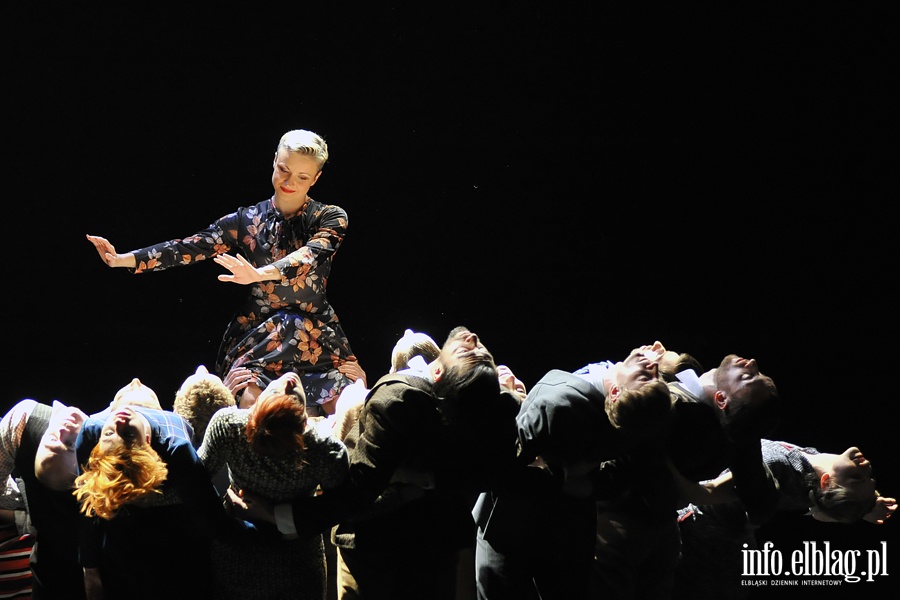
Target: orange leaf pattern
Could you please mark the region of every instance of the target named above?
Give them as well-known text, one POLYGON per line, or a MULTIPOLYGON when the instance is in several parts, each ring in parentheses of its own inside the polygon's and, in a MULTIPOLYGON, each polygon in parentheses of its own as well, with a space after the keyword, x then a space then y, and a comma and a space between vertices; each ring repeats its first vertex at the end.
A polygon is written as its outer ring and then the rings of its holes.
POLYGON ((350 382, 335 369, 353 355, 337 316, 326 295, 326 285, 334 255, 342 243, 348 224, 346 212, 338 206, 326 205, 311 199, 296 216, 284 220, 271 198, 220 217, 207 228, 183 239, 175 239, 135 251, 136 264, 135 273, 160 271, 175 267, 196 265, 223 253, 241 254, 257 267, 274 264, 281 272, 281 280, 262 282, 247 286, 247 296, 223 336, 216 364, 216 372, 222 377, 237 363, 259 374, 261 385, 289 370, 301 373, 308 403, 320 403, 331 398, 350 382))

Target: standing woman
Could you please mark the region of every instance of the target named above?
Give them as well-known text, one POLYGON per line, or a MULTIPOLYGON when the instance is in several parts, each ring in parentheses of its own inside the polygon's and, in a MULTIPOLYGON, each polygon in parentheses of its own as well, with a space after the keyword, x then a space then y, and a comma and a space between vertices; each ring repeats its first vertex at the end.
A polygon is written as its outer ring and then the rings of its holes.
POLYGON ((248 286, 248 295, 225 330, 216 364, 216 371, 223 379, 232 368, 246 367, 249 384, 242 392, 241 406, 249 406, 270 381, 290 371, 300 374, 313 416, 334 401, 342 388, 352 382, 337 369, 347 361, 356 361, 338 319, 325 294, 333 257, 343 240, 348 223, 344 209, 313 200, 307 193, 320 177, 329 153, 323 137, 304 129, 285 132, 276 148, 272 175, 273 197, 219 218, 207 228, 186 238, 167 241, 119 255, 112 243, 102 237, 87 235, 108 267, 122 267, 140 273, 196 264, 211 258, 232 273, 219 275, 218 279, 248 286))
MULTIPOLYGON (((318 490, 332 490, 349 478, 349 460, 346 448, 341 442, 309 425, 306 413, 304 393, 297 374, 286 373, 272 383, 262 392, 254 405, 247 409, 229 407, 218 410, 211 419, 198 454, 209 471, 214 474, 227 465, 232 491, 240 495, 246 490, 262 501, 273 504, 289 503, 300 498, 314 496, 318 490)), ((325 597, 326 569, 322 534, 298 535, 291 519, 281 522, 276 514, 276 525, 262 524, 237 536, 213 540, 213 597, 221 599, 279 599, 283 598, 321 600, 325 597)))

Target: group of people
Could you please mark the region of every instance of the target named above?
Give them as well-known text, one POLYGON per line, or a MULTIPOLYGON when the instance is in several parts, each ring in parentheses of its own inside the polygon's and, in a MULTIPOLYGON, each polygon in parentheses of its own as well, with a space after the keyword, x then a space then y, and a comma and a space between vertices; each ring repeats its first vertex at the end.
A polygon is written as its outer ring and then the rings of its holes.
MULTIPOLYGON (((472 561, 472 587, 482 600, 544 598, 674 598, 690 581, 679 566, 688 563, 693 531, 721 542, 718 560, 739 561, 736 544, 753 543, 753 532, 779 509, 804 509, 820 520, 883 522, 896 510, 896 501, 877 493, 870 465, 856 447, 835 455, 768 438, 780 416, 777 386, 752 360, 730 354, 708 371, 690 354, 670 351, 661 342, 639 345, 622 360, 594 361, 575 371, 551 370, 529 388, 466 327, 455 327, 439 345, 430 334, 408 330, 395 343, 383 373, 369 381, 325 293, 333 258, 347 230, 347 212, 309 197, 329 156, 324 138, 307 130, 291 130, 279 140, 273 161, 273 197, 223 216, 199 233, 122 254, 104 237, 87 235, 105 264, 141 273, 212 261, 229 271, 218 279, 248 287, 247 297, 226 329, 215 366, 190 372, 170 405, 136 378, 121 389, 105 409, 90 416, 76 407, 21 400, 0 420, 0 474, 8 483, 0 508, 29 548, 33 598, 324 598, 329 590, 340 599, 458 598, 461 560, 472 561), (327 578, 325 537, 336 549, 336 579, 327 578)), ((738 583, 723 577, 700 586, 712 597, 730 588, 738 583)))

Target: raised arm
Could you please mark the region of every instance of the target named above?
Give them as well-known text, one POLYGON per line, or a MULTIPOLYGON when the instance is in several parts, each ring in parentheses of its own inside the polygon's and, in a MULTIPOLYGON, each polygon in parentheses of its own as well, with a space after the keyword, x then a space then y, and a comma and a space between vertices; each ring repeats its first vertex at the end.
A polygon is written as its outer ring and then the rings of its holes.
POLYGON ((99 236, 87 235, 87 239, 93 244, 104 263, 111 267, 127 267, 137 273, 161 270, 179 266, 188 266, 230 251, 238 245, 236 237, 239 233, 241 212, 234 212, 220 218, 204 229, 182 239, 174 239, 152 245, 123 254, 117 253, 115 247, 106 239, 99 236))
POLYGON ((89 235, 86 235, 87 240, 93 244, 103 262, 111 267, 116 267, 135 268, 136 264, 134 253, 118 254, 114 246, 104 237, 89 235))

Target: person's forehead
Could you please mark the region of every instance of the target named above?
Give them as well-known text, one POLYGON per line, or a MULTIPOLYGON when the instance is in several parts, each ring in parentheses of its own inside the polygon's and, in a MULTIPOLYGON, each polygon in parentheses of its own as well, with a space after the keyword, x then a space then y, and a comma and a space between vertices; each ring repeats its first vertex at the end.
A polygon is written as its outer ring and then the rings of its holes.
POLYGON ((276 158, 277 162, 287 164, 289 163, 295 166, 304 167, 315 167, 317 163, 314 157, 287 149, 288 148, 279 148, 276 158))
POLYGON ((464 342, 464 334, 455 334, 448 338, 444 346, 446 348, 450 348, 454 349, 464 342))

